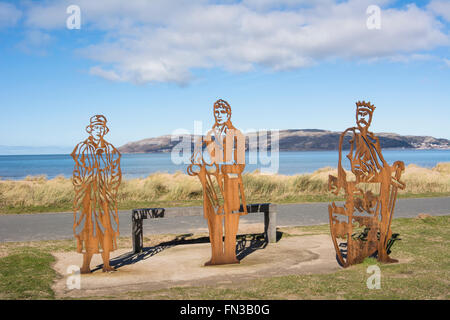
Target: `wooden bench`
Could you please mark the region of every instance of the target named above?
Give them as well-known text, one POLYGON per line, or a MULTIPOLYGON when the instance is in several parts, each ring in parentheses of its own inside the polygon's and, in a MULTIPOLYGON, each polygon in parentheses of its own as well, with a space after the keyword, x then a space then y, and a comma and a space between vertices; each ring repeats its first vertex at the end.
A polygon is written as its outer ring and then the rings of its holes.
MULTIPOLYGON (((132 235, 133 253, 141 253, 143 249, 143 219, 157 219, 161 218, 187 216, 199 216, 203 215, 203 207, 185 207, 163 208, 152 208, 132 209, 132 235)), ((264 232, 265 240, 269 243, 276 243, 276 214, 277 208, 275 204, 265 203, 263 204, 251 204, 247 205, 247 209, 248 213, 264 213, 264 232)), ((243 210, 241 205, 241 211, 243 210)))

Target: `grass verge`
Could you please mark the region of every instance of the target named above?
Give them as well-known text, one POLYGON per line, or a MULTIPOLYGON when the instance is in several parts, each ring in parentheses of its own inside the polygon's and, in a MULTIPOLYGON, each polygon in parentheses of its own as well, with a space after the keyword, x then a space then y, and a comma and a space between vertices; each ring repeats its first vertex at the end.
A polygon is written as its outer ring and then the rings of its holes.
MULTIPOLYGON (((141 291, 125 292, 116 296, 94 298, 115 299, 450 299, 450 253, 449 249, 450 237, 450 215, 420 218, 400 218, 393 221, 393 230, 400 234, 401 240, 394 245, 392 257, 402 260, 397 264, 379 264, 373 259, 368 259, 362 264, 328 274, 280 276, 244 282, 238 285, 187 287, 178 287, 156 291, 141 291), (381 290, 369 290, 366 285, 367 278, 371 275, 365 271, 370 264, 377 264, 381 270, 381 290)), ((75 250, 74 241, 66 240, 62 241, 46 241, 22 243, 0 243, 0 299, 36 299, 40 298, 53 299, 54 294, 49 287, 58 276, 51 267, 54 259, 49 252, 75 250)), ((328 225, 284 228, 279 229, 287 236, 298 236, 328 233, 328 225)), ((175 235, 162 235, 146 239, 146 246, 173 239, 175 235)), ((121 238, 118 247, 129 248, 131 244, 129 239, 121 238)))
MULTIPOLYGON (((361 264, 329 274, 313 275, 297 275, 268 278, 246 282, 239 287, 205 287, 175 288, 153 292, 129 292, 117 298, 154 299, 450 299, 450 253, 449 249, 450 237, 450 216, 440 216, 421 219, 415 218, 410 219, 402 218, 393 221, 393 229, 401 235, 402 240, 394 244, 392 256, 404 262, 396 264, 380 264, 374 259, 367 259, 361 264), (366 284, 367 278, 371 275, 366 272, 368 265, 377 264, 381 270, 381 290, 369 290, 366 284)), ((328 225, 294 228, 284 231, 296 235, 328 233, 328 225)))
POLYGON ((51 299, 56 296, 51 288, 51 285, 56 276, 56 272, 51 268, 51 264, 55 262, 55 258, 49 253, 37 248, 27 247, 18 250, 14 250, 5 257, 0 258, 0 299, 51 299))

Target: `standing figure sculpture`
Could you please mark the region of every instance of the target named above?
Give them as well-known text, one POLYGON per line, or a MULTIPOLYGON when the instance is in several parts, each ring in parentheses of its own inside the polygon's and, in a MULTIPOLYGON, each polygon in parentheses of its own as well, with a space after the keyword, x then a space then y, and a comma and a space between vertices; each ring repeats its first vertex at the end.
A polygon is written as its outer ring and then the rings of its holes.
POLYGON ((116 270, 109 263, 110 252, 117 248, 116 239, 119 234, 119 223, 116 196, 121 182, 120 153, 113 145, 104 140, 104 136, 108 133, 107 120, 103 115, 96 115, 91 118, 86 130, 89 135, 87 139, 77 145, 71 155, 75 162, 73 174, 73 185, 75 190, 74 207, 74 234, 77 240, 77 252, 83 253, 83 264, 80 273, 90 273, 90 264, 93 254, 101 253, 103 261, 103 272, 108 272, 116 270))
POLYGON ((333 202, 329 207, 329 214, 331 233, 339 262, 344 267, 362 262, 366 257, 377 255, 378 261, 386 263, 397 261, 390 258, 387 251, 388 243, 392 236, 391 223, 395 207, 398 189, 404 189, 405 185, 401 180, 401 175, 405 168, 403 162, 397 160, 391 167, 385 160, 382 154, 379 140, 369 129, 375 107, 368 102, 356 102, 356 119, 357 127, 353 127, 346 130, 340 135, 339 150, 338 177, 329 175, 329 190, 338 195, 341 190, 345 191, 346 201, 344 207, 339 207, 333 202), (343 159, 342 155, 345 137, 350 134, 348 159, 350 163, 351 172, 355 177, 349 178, 343 167, 343 159), (365 229, 360 233, 354 232, 354 227, 359 227, 365 229), (339 243, 339 239, 343 239, 346 243, 339 243))
POLYGON ((242 173, 245 167, 245 136, 232 125, 231 118, 231 107, 225 100, 217 100, 214 105, 215 124, 206 136, 204 141, 198 141, 191 159, 191 163, 187 170, 189 175, 199 177, 203 190, 203 211, 208 223, 212 254, 211 260, 204 265, 212 265, 240 263, 236 256, 236 236, 239 224, 239 216, 247 214, 247 210, 242 179, 242 173), (207 153, 206 157, 203 156, 205 151, 207 153))

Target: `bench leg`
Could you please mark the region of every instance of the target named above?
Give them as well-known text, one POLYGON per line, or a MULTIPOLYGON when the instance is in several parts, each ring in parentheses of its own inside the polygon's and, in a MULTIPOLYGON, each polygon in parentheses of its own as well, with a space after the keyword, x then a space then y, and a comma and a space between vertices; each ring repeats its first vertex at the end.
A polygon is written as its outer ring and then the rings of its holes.
POLYGON ((137 254, 138 253, 142 252, 143 246, 143 226, 142 219, 132 219, 132 237, 133 253, 137 254))
POLYGON ((276 243, 277 239, 276 234, 276 227, 277 225, 276 220, 276 216, 277 216, 276 212, 264 212, 265 236, 268 243, 276 243))

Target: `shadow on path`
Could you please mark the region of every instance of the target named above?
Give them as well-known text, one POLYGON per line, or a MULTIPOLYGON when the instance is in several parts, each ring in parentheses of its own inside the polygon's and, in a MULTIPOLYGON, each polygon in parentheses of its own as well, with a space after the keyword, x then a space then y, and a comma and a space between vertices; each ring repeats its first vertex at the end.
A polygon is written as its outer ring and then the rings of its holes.
MULTIPOLYGON (((163 242, 155 246, 149 247, 144 247, 142 252, 138 253, 129 252, 121 255, 110 260, 110 265, 116 269, 118 269, 124 266, 134 264, 147 259, 169 248, 179 245, 183 245, 205 243, 209 243, 209 237, 204 237, 193 239, 186 239, 194 235, 192 234, 184 234, 178 236, 174 239, 166 242, 163 242)), ((237 236, 236 251, 237 260, 241 260, 257 250, 266 248, 268 243, 264 236, 264 233, 259 233, 257 234, 251 234, 239 235, 237 236)), ((103 263, 92 269, 92 273, 103 268, 103 263)), ((283 237, 283 233, 277 230, 277 242, 283 237)))

